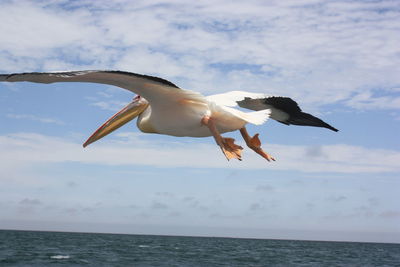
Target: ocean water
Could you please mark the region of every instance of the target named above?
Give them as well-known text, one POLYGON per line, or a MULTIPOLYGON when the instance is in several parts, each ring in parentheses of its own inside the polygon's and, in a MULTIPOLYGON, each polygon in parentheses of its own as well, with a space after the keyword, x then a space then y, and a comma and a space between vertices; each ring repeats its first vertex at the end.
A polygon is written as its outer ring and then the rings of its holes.
POLYGON ((332 242, 247 239, 225 238, 158 236, 81 233, 18 231, 0 230, 0 266, 400 266, 400 244, 332 242))

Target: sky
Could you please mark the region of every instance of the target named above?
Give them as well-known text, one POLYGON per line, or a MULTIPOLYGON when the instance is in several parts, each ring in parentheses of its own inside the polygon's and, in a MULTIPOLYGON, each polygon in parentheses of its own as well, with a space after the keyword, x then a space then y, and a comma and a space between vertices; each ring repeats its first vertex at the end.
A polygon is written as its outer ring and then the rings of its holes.
MULTIPOLYGON (((121 70, 162 77, 181 87, 208 95, 237 90, 291 97, 307 112, 314 114, 341 131, 336 133, 323 128, 287 126, 271 120, 261 126, 248 126, 249 133, 259 133, 264 149, 276 158, 277 162, 267 162, 247 148, 243 152, 243 161, 227 161, 212 138, 182 138, 140 133, 134 121, 84 149, 82 145, 95 129, 134 97, 132 93, 113 86, 78 83, 65 84, 0 83, 0 229, 9 229, 235 237, 380 242, 400 242, 400 75, 400 7, 397 1, 327 1, 317 0, 253 1, 131 1, 1 0, 0 5, 0 73, 97 69, 121 70)), ((244 146, 239 133, 224 133, 244 146)))

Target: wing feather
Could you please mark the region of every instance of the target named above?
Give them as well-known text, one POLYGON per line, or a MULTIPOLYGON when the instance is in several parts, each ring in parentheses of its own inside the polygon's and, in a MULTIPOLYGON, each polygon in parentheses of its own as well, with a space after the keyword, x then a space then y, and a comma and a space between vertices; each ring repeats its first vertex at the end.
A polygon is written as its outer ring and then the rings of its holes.
POLYGON ((157 77, 128 72, 107 70, 86 70, 84 71, 47 72, 14 73, 12 74, 0 74, 0 81, 15 82, 24 82, 45 83, 45 84, 61 82, 81 82, 96 83, 112 85, 131 91, 144 97, 151 102, 155 97, 159 98, 160 94, 166 96, 171 93, 174 89, 178 94, 184 91, 170 81, 157 77))
POLYGON ((254 99, 247 97, 237 102, 239 106, 247 109, 254 110, 271 109, 271 113, 270 117, 284 124, 289 125, 294 124, 292 125, 308 126, 321 127, 329 129, 333 131, 337 132, 338 130, 320 119, 308 113, 303 112, 295 101, 288 97, 270 96, 272 97, 260 98, 254 99))
MULTIPOLYGON (((6 81, 13 82, 24 81, 40 83, 69 82, 89 82, 109 84, 121 87, 125 85, 122 81, 132 79, 137 81, 144 80, 141 82, 152 82, 156 84, 160 84, 177 88, 180 88, 168 80, 158 77, 122 71, 104 70, 85 70, 83 71, 73 71, 51 72, 36 72, 22 73, 4 74, 0 74, 0 81, 6 81)), ((129 87, 124 89, 129 89, 129 87)))
POLYGON ((231 107, 239 106, 238 105, 237 101, 239 101, 243 100, 247 97, 254 99, 264 98, 268 97, 268 95, 257 93, 253 93, 242 91, 230 91, 230 92, 219 94, 211 95, 206 97, 208 101, 216 103, 217 105, 221 105, 231 107))

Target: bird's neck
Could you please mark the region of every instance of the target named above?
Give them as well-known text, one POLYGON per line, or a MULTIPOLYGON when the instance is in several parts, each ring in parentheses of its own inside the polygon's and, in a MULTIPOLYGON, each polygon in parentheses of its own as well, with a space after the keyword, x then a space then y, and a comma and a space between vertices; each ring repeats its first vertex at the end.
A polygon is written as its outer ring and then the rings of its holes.
POLYGON ((151 112, 151 108, 149 105, 138 117, 137 122, 137 126, 142 132, 147 133, 158 133, 154 128, 150 122, 151 112))

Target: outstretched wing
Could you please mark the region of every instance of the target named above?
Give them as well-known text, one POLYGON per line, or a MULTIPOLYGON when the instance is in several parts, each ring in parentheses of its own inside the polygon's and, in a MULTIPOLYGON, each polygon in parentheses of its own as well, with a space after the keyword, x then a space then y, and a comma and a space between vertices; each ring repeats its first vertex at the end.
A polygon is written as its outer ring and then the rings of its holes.
POLYGON ((84 71, 49 72, 13 73, 15 74, 0 74, 0 81, 15 82, 23 82, 21 81, 40 83, 73 82, 84 82, 105 84, 117 86, 126 89, 135 93, 141 95, 151 102, 153 98, 158 97, 158 98, 165 93, 165 95, 171 95, 171 90, 178 90, 177 94, 182 93, 182 90, 177 86, 171 82, 161 78, 133 73, 120 71, 104 70, 86 70, 84 71))
POLYGON ((271 110, 270 118, 287 125, 293 124, 294 125, 311 126, 328 128, 329 129, 336 132, 338 130, 320 119, 310 114, 303 112, 295 101, 288 97, 272 96, 261 94, 244 92, 240 91, 228 92, 228 93, 209 96, 207 99, 216 103, 229 106, 235 106, 239 105, 240 107, 256 111, 268 109, 271 110))

